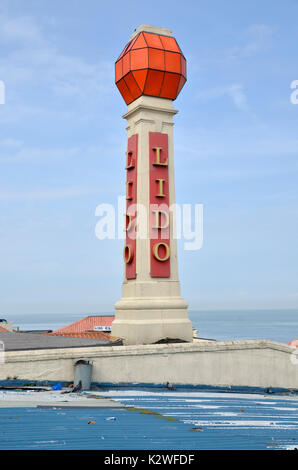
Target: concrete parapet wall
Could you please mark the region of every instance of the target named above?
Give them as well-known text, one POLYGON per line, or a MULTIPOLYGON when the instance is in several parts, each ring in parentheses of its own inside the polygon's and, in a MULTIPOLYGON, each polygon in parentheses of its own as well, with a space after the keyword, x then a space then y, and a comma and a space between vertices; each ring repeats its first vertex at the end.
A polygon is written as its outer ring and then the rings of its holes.
POLYGON ((89 358, 93 363, 92 382, 117 384, 124 383, 162 384, 169 382, 176 384, 185 385, 234 386, 253 387, 269 387, 291 389, 298 389, 298 357, 295 353, 297 349, 284 344, 265 340, 247 340, 249 341, 201 342, 137 346, 93 347, 6 352, 4 364, 0 364, 0 380, 5 380, 9 377, 16 377, 21 380, 46 381, 44 380, 74 381, 74 362, 79 358, 89 358))

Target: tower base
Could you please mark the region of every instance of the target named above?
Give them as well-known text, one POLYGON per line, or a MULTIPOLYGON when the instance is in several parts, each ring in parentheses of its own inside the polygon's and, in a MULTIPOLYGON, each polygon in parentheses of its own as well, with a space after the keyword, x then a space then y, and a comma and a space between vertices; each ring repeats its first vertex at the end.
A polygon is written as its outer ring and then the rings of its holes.
POLYGON ((175 298, 147 299, 142 298, 138 299, 123 299, 116 303, 115 308, 115 319, 112 324, 112 330, 111 335, 122 338, 125 345, 153 344, 164 339, 177 340, 188 342, 193 342, 193 330, 191 321, 188 318, 187 303, 181 298, 175 298))

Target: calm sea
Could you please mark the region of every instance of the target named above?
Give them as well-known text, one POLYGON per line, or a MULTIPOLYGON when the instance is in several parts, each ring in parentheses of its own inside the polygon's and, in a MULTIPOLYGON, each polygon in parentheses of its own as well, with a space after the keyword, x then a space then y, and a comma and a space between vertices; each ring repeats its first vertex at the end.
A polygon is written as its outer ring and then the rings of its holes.
MULTIPOLYGON (((190 311, 189 316, 193 324, 194 328, 198 330, 198 337, 220 340, 255 339, 267 339, 286 343, 294 339, 298 338, 298 310, 243 310, 239 311, 190 311)), ((9 315, 3 316, 8 320, 13 322, 15 327, 22 329, 49 329, 54 330, 80 319, 89 314, 56 314, 21 314, 9 315)))

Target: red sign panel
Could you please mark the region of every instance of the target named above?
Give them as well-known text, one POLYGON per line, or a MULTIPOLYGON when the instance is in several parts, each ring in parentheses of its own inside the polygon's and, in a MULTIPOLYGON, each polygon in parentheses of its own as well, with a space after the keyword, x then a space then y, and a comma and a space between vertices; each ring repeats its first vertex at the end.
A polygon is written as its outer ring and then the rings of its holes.
POLYGON ((154 132, 149 132, 149 167, 150 205, 149 212, 150 234, 150 270, 151 277, 170 277, 170 223, 169 200, 169 183, 168 160, 168 135, 154 132))
POLYGON ((125 271, 126 273, 126 279, 136 279, 136 224, 137 184, 137 163, 138 141, 138 135, 136 134, 128 138, 126 158, 126 214, 125 219, 126 241, 124 249, 124 259, 126 267, 125 271))

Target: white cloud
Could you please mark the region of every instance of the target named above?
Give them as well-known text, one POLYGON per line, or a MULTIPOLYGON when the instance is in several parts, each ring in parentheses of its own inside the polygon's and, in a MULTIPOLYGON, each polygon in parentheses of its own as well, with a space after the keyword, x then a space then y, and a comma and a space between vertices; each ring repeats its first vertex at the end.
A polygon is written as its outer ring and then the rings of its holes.
POLYGON ((39 92, 44 90, 59 96, 86 98, 93 101, 108 94, 114 79, 114 68, 113 61, 109 61, 102 58, 95 63, 89 62, 84 58, 61 51, 54 40, 50 39, 50 35, 45 33, 40 26, 36 24, 33 18, 25 17, 9 18, 0 14, 0 42, 13 42, 13 47, 2 50, 0 61, 0 77, 7 85, 7 104, 12 103, 21 87, 23 98, 33 96, 37 85, 39 92), (27 86, 27 91, 24 96, 23 88, 27 86))
POLYGON ((48 200, 59 199, 71 198, 94 194, 97 194, 103 192, 99 188, 81 187, 70 187, 68 188, 52 188, 44 190, 28 191, 0 191, 0 202, 28 201, 48 200))
MULTIPOLYGON (((0 161, 4 162, 20 162, 26 160, 39 159, 43 160, 48 159, 57 159, 73 157, 77 155, 82 152, 79 147, 53 148, 26 147, 21 145, 6 145, 6 151, 0 149, 0 161), (9 153, 9 149, 17 150, 13 153, 9 153)), ((1 146, 5 147, 2 142, 0 145, 1 146)))
POLYGON ((233 103, 237 109, 248 112, 249 108, 246 95, 244 89, 243 85, 235 83, 227 86, 217 87, 210 89, 204 90, 197 93, 196 98, 200 100, 211 100, 220 98, 224 96, 230 97, 233 103))
POLYGON ((248 29, 248 33, 251 39, 244 47, 243 50, 245 54, 251 54, 263 50, 270 44, 274 30, 272 27, 264 24, 253 24, 248 29))
POLYGON ((37 40, 40 41, 42 37, 40 29, 36 24, 30 17, 26 16, 22 16, 11 18, 6 17, 2 12, 0 19, 0 37, 2 41, 13 42, 31 43, 37 40))
POLYGON ((38 116, 45 112, 45 109, 37 106, 21 104, 13 104, 9 103, 9 98, 6 105, 0 108, 0 124, 8 124, 22 121, 29 118, 38 116))
POLYGON ((227 51, 227 58, 232 59, 237 59, 244 58, 248 57, 265 50, 270 46, 274 30, 271 26, 264 24, 254 24, 250 25, 244 33, 244 37, 247 38, 244 44, 240 46, 236 46, 232 48, 227 51))
POLYGON ((20 141, 13 138, 7 138, 0 141, 0 147, 10 148, 14 148, 13 149, 21 147, 23 144, 24 143, 20 141))
POLYGON ((229 86, 226 92, 231 98, 234 104, 238 109, 246 111, 249 107, 248 106, 246 95, 243 86, 238 84, 234 84, 234 85, 229 86))

